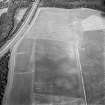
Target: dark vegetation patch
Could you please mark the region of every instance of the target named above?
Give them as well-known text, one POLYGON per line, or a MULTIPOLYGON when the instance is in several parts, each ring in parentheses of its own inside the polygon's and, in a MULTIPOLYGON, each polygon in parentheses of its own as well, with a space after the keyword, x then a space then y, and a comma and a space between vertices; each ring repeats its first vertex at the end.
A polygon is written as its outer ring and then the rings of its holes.
POLYGON ((4 54, 0 59, 0 105, 2 105, 3 98, 5 93, 5 91, 7 84, 8 78, 9 66, 10 54, 10 50, 4 54))
POLYGON ((78 8, 82 8, 80 7, 85 8, 89 8, 101 11, 104 11, 105 13, 105 4, 104 6, 105 2, 104 3, 105 0, 41 0, 40 6, 45 7, 50 7, 63 8, 67 9, 78 8))
POLYGON ((8 2, 0 2, 0 9, 7 8, 8 6, 8 2))

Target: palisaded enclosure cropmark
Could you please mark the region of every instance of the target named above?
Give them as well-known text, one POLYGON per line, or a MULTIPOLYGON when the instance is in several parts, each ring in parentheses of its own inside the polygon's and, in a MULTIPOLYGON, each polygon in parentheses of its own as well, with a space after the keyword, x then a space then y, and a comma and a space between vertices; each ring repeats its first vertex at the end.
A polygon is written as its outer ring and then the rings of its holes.
MULTIPOLYGON (((105 85, 104 81, 105 77, 104 72, 105 74, 104 61, 105 61, 104 52, 105 48, 104 47, 105 40, 104 37, 105 37, 103 29, 97 28, 95 30, 91 30, 87 29, 86 31, 83 30, 85 25, 82 25, 82 21, 89 17, 92 12, 97 16, 97 12, 89 9, 73 9, 69 10, 53 8, 41 8, 38 16, 36 20, 33 20, 32 25, 21 40, 16 46, 15 51, 15 57, 14 55, 15 62, 12 69, 11 69, 14 75, 11 78, 11 82, 8 88, 8 93, 6 99, 4 101, 4 105, 104 105, 105 103, 104 99, 105 99, 105 85), (87 11, 91 11, 85 18, 81 18, 82 14, 86 13, 87 11)), ((94 24, 91 25, 95 26, 94 24)))

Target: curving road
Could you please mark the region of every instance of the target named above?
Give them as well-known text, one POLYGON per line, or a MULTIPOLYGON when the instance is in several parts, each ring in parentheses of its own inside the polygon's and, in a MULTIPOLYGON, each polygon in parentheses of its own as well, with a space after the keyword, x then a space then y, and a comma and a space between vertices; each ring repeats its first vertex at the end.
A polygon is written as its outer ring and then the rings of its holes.
POLYGON ((35 15, 38 8, 38 6, 40 2, 40 0, 35 0, 37 1, 33 2, 32 7, 28 16, 27 17, 27 18, 19 29, 16 33, 17 34, 13 36, 16 36, 11 40, 6 43, 0 50, 0 56, 2 56, 10 47, 14 46, 15 43, 21 39, 21 37, 25 36, 24 35, 24 32, 28 31, 29 26, 30 28, 30 23, 34 15, 35 15))

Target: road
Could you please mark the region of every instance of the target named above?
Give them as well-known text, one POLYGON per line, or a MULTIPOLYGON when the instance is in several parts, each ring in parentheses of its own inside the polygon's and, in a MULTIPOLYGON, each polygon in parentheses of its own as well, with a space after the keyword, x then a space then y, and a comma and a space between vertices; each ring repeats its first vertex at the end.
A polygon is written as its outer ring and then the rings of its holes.
POLYGON ((14 46, 15 42, 16 44, 18 40, 19 41, 21 38, 22 37, 23 37, 25 32, 27 31, 30 26, 30 24, 29 24, 33 17, 33 15, 37 14, 36 13, 36 10, 40 1, 40 0, 35 1, 37 2, 33 2, 32 7, 29 14, 22 25, 16 33, 17 34, 13 36, 16 36, 11 40, 6 43, 0 50, 0 56, 2 56, 9 48, 14 46))

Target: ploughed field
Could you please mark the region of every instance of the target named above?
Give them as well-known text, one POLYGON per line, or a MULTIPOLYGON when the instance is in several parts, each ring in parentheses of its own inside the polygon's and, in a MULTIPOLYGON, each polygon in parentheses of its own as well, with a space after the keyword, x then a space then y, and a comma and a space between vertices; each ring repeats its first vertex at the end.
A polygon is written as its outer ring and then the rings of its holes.
POLYGON ((105 105, 105 77, 104 58, 105 60, 104 53, 104 46, 105 40, 104 31, 100 30, 88 31, 83 32, 80 26, 79 20, 74 17, 78 17, 81 12, 82 11, 76 10, 54 9, 41 9, 37 18, 33 23, 29 30, 24 37, 17 46, 15 53, 15 64, 13 65, 14 69, 13 82, 9 93, 7 97, 7 105, 105 105), (77 24, 73 24, 74 21, 77 24))

